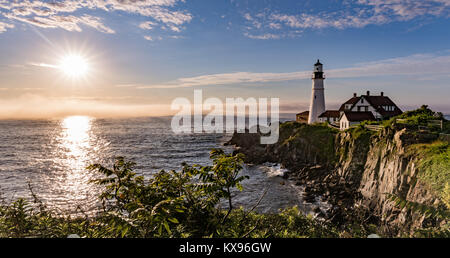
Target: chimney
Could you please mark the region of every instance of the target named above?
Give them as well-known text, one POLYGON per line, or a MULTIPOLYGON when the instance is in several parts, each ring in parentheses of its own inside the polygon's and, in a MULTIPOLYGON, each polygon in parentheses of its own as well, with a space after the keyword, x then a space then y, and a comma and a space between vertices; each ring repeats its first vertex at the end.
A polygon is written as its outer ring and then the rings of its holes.
POLYGON ((355 93, 354 92, 353 97, 357 97, 357 93, 355 93))
POLYGON ((384 92, 381 92, 381 96, 384 96, 384 92))
POLYGON ((370 91, 367 91, 367 96, 370 96, 370 91))

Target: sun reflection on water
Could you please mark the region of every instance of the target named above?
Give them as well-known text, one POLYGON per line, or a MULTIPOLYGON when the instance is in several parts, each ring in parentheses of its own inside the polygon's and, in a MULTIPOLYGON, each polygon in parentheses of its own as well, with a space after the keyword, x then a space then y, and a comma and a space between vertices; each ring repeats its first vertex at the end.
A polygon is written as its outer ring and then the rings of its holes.
POLYGON ((91 118, 84 116, 72 116, 64 119, 62 124, 62 128, 66 130, 67 139, 72 141, 79 140, 84 140, 89 137, 88 136, 88 132, 91 126, 91 118))
POLYGON ((91 118, 83 116, 72 116, 64 119, 62 123, 62 144, 67 148, 69 157, 75 159, 72 161, 79 161, 83 159, 86 155, 87 150, 90 146, 90 141, 91 118))
MULTIPOLYGON (((81 203, 89 202, 95 200, 93 195, 93 185, 89 182, 92 178, 92 174, 86 171, 86 166, 88 166, 92 159, 96 137, 92 129, 93 118, 85 116, 71 116, 62 120, 60 124, 60 133, 57 141, 59 146, 56 149, 56 162, 61 169, 54 179, 53 191, 58 192, 63 196, 62 200, 72 200, 81 203)), ((69 209, 76 209, 72 202, 69 209)))

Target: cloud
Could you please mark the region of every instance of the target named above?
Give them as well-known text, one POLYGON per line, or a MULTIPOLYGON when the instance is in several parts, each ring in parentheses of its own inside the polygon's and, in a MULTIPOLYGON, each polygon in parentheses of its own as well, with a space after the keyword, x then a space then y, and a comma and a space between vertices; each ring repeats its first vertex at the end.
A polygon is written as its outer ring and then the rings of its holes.
POLYGON ((255 14, 245 13, 243 17, 247 24, 245 36, 255 39, 277 39, 277 37, 254 36, 255 34, 268 35, 279 35, 278 38, 282 37, 299 35, 305 30, 332 28, 340 29, 353 28, 362 28, 371 25, 381 25, 396 21, 407 21, 422 17, 438 16, 449 17, 450 1, 446 0, 426 0, 422 1, 400 0, 354 0, 341 2, 341 10, 313 13, 299 12, 301 13, 285 13, 267 10, 255 14), (285 33, 296 29, 299 33, 285 33))
POLYGON ((171 115, 175 112, 170 110, 170 104, 126 104, 110 103, 103 101, 108 98, 102 98, 103 102, 97 99, 81 98, 57 98, 45 97, 36 93, 25 93, 22 95, 14 98, 0 99, 0 106, 3 106, 0 110, 0 119, 7 119, 11 118, 18 119, 28 119, 63 117, 74 115, 85 115, 95 117, 129 117, 154 116, 171 115))
POLYGON ((14 28, 14 25, 13 24, 3 23, 5 22, 0 22, 0 33, 6 32, 8 30, 6 29, 13 28, 14 28))
POLYGON ((18 88, 18 90, 25 91, 41 91, 46 89, 43 88, 18 88))
POLYGON ((141 29, 152 30, 156 24, 156 23, 149 21, 141 23, 140 22, 139 26, 141 29))
POLYGON ((248 33, 244 33, 245 36, 252 39, 260 39, 264 40, 269 39, 279 39, 283 36, 276 34, 271 33, 267 33, 260 35, 253 35, 248 33))
POLYGON ((28 63, 28 65, 33 66, 39 67, 50 68, 59 68, 57 67, 59 66, 50 64, 42 63, 37 63, 32 62, 28 63))
POLYGON ((147 35, 148 36, 144 36, 144 40, 145 39, 149 41, 153 41, 153 38, 152 37, 147 35))
MULTIPOLYGON (((382 60, 371 62, 357 64, 353 67, 336 69, 326 70, 326 75, 330 78, 352 78, 376 76, 405 75, 418 76, 447 75, 450 70, 450 55, 440 56, 430 54, 418 54, 409 56, 382 60)), ((281 73, 262 73, 242 72, 215 74, 183 78, 163 84, 153 85, 136 85, 136 89, 164 89, 179 88, 200 87, 218 85, 245 84, 260 83, 266 83, 310 79, 312 71, 297 71, 299 72, 281 73)))
POLYGON ((177 32, 181 32, 181 29, 179 27, 172 25, 169 26, 169 27, 172 31, 177 32))
POLYGON ((82 30, 80 24, 91 27, 101 32, 111 34, 115 33, 114 30, 106 26, 102 23, 100 18, 89 15, 84 15, 79 17, 71 15, 67 16, 51 15, 53 16, 42 17, 38 16, 34 17, 25 17, 9 15, 6 15, 6 17, 22 22, 30 24, 36 26, 44 28, 60 28, 64 29, 68 31, 74 31, 81 32, 82 30))
POLYGON ((189 12, 177 9, 176 5, 185 0, 83 0, 79 1, 71 0, 49 1, 34 0, 18 1, 0 0, 0 10, 7 10, 0 13, 10 20, 14 20, 45 28, 61 28, 70 31, 82 31, 80 24, 94 28, 101 32, 112 34, 114 30, 105 25, 99 17, 83 14, 84 11, 91 10, 102 10, 106 12, 123 12, 132 13, 151 18, 152 20, 140 24, 139 27, 145 29, 151 29, 155 26, 160 25, 165 25, 177 32, 181 30, 181 25, 188 23, 192 20, 192 16, 189 12))
POLYGON ((96 29, 101 32, 109 34, 114 34, 115 32, 114 30, 102 24, 101 20, 100 18, 88 15, 85 15, 81 17, 79 21, 80 22, 88 26, 96 29))

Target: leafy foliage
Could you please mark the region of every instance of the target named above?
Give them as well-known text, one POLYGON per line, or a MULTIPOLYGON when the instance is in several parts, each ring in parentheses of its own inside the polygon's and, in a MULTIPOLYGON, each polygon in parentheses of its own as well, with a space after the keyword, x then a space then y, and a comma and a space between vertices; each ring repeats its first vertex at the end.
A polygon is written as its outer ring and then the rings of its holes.
POLYGON ((112 168, 97 164, 89 166, 88 170, 100 172, 104 177, 92 181, 105 187, 99 198, 103 204, 103 210, 95 217, 75 218, 53 214, 41 203, 37 206, 20 199, 8 205, 0 205, 0 237, 66 237, 71 234, 77 234, 82 237, 134 238, 173 237, 338 237, 337 231, 330 226, 305 216, 296 208, 288 209, 277 214, 259 214, 241 209, 234 209, 231 195, 232 189, 242 189, 241 182, 247 178, 240 175, 244 156, 226 154, 221 150, 211 151, 212 166, 204 166, 183 164, 182 171, 161 171, 147 180, 133 172, 135 164, 121 157, 117 158, 112 168), (225 211, 219 207, 224 202, 229 205, 225 211))
POLYGON ((247 177, 239 176, 243 161, 242 155, 230 155, 216 149, 211 152, 212 166, 190 166, 184 163, 181 172, 173 171, 167 172, 163 170, 146 182, 142 176, 137 176, 133 171, 134 163, 125 161, 122 157, 117 159, 111 170, 99 164, 92 165, 87 169, 100 171, 105 177, 94 181, 96 183, 105 186, 105 190, 100 197, 104 205, 105 216, 109 217, 112 223, 120 226, 122 236, 126 236, 128 232, 133 236, 146 237, 183 237, 186 231, 191 235, 197 237, 214 234, 213 230, 219 223, 223 223, 227 218, 232 210, 231 192, 234 187, 242 190, 241 182, 247 177), (224 217, 216 207, 224 197, 228 200, 229 208, 227 213, 224 217))
MULTIPOLYGON (((408 111, 398 116, 392 118, 383 122, 384 127, 391 127, 395 124, 398 119, 402 119, 402 124, 409 126, 420 126, 429 127, 429 121, 434 120, 444 120, 444 133, 446 132, 445 129, 448 121, 446 121, 442 113, 433 111, 426 105, 422 105, 419 109, 408 111)), ((434 127, 429 129, 435 129, 434 127)))

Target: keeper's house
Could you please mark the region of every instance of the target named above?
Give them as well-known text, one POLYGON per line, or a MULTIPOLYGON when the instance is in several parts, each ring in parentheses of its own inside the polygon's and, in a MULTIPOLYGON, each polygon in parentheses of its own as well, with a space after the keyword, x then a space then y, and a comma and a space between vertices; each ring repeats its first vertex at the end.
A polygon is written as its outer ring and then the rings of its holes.
POLYGON ((328 110, 318 116, 319 122, 323 123, 326 122, 327 122, 331 124, 338 123, 340 118, 340 112, 337 110, 328 110))
POLYGON ((347 129, 351 126, 362 122, 366 120, 379 120, 388 119, 394 116, 402 114, 402 112, 400 109, 389 97, 385 96, 383 92, 378 96, 369 95, 371 94, 368 90, 367 93, 368 94, 359 96, 354 92, 354 96, 343 104, 342 105, 339 110, 340 114, 339 125, 340 123, 340 129, 343 130, 347 129))
POLYGON ((376 120, 372 112, 358 112, 344 111, 341 117, 339 122, 340 126, 340 130, 345 130, 349 128, 354 125, 356 125, 362 122, 363 121, 374 121, 376 120))
POLYGON ((323 68, 323 64, 318 60, 314 67, 312 78, 313 82, 311 99, 309 111, 305 111, 296 115, 296 121, 300 123, 306 123, 310 124, 319 123, 329 123, 331 126, 345 130, 352 126, 367 120, 385 120, 403 113, 400 109, 389 97, 385 96, 383 92, 379 95, 371 95, 369 90, 365 95, 358 96, 354 93, 353 97, 340 106, 340 110, 326 110, 325 105, 324 82, 325 78, 323 68))
POLYGON ((304 111, 304 112, 296 114, 296 121, 300 123, 308 123, 309 113, 309 111, 304 111))

